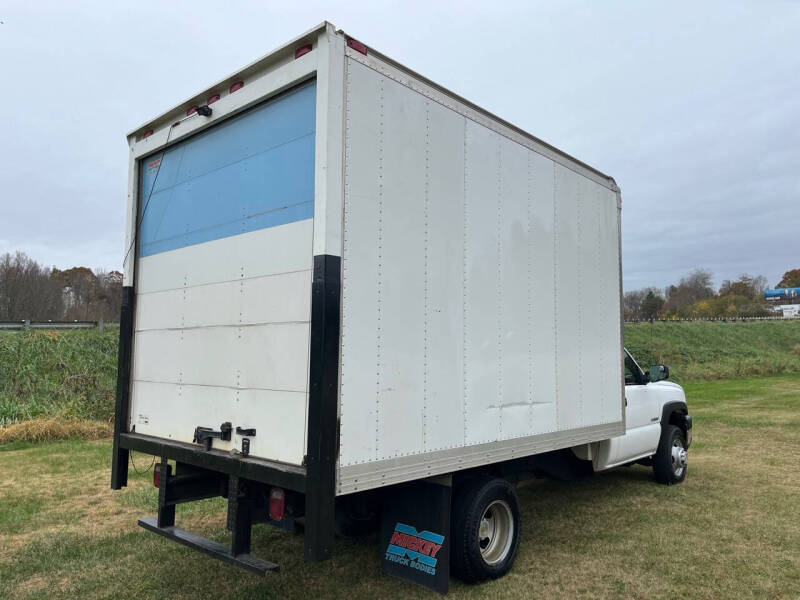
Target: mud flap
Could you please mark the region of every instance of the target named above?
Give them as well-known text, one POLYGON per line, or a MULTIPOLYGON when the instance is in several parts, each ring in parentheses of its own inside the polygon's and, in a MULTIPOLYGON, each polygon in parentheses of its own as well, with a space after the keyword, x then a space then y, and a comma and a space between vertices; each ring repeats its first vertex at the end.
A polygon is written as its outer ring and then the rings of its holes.
POLYGON ((452 480, 449 475, 394 486, 385 492, 381 534, 382 566, 384 572, 429 588, 446 595, 449 589, 450 541, 450 519, 452 480))

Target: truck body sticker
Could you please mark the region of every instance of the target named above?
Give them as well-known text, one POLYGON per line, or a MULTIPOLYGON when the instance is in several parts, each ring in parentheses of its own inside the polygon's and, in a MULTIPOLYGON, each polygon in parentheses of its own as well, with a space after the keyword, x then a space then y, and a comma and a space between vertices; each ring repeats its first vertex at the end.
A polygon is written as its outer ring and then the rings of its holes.
POLYGON ((385 560, 422 571, 431 575, 435 575, 438 561, 436 557, 444 542, 444 536, 428 531, 417 532, 415 527, 397 522, 386 552, 385 560))

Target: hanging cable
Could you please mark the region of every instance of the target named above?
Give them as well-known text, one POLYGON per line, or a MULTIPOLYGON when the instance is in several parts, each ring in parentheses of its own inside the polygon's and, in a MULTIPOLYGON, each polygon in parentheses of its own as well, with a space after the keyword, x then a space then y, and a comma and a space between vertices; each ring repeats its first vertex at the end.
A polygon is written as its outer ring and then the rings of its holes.
POLYGON ((131 243, 124 256, 123 263, 123 270, 128 257, 135 246, 138 233, 144 218, 157 182, 159 174, 168 150, 167 148, 173 129, 188 119, 194 118, 199 115, 201 116, 210 117, 212 113, 212 109, 206 105, 197 108, 197 112, 181 119, 175 122, 170 126, 158 166, 155 175, 153 182, 133 232, 131 243))
POLYGON ((150 466, 146 469, 142 471, 139 471, 136 466, 133 459, 133 452, 132 450, 129 454, 129 458, 134 470, 137 474, 144 474, 151 470, 154 465, 155 460, 155 456, 152 457, 152 460, 150 466))

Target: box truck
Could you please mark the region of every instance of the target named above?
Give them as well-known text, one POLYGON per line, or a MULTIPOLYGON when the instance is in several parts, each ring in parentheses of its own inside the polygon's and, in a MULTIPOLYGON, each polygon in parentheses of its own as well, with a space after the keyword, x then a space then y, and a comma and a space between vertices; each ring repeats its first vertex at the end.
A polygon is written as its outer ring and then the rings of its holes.
POLYGON ((497 577, 511 569, 520 540, 520 517, 514 482, 539 473, 563 478, 639 461, 652 463, 658 480, 673 484, 684 478, 692 427, 681 388, 665 382, 666 368, 659 365, 646 374, 621 348, 620 191, 614 180, 412 71, 325 22, 133 131, 128 137, 130 152, 122 311, 111 487, 125 487, 131 450, 159 457, 153 476, 158 489, 157 517, 141 519, 144 528, 261 575, 278 566, 250 553, 251 525, 262 521, 303 533, 305 558, 316 562, 332 556, 335 536, 381 525, 383 570, 446 592, 451 568, 467 582, 497 577), (227 497, 230 547, 175 527, 175 505, 213 496, 227 497))

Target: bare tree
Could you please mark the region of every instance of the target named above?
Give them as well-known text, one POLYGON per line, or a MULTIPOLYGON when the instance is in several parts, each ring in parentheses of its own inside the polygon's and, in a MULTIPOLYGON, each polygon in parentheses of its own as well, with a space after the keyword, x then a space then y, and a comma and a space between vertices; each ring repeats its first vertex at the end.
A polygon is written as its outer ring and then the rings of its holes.
POLYGON ((18 252, 12 255, 8 253, 0 256, 0 320, 13 321, 58 319, 63 311, 61 289, 50 277, 50 271, 23 253, 18 252))
POLYGON ((732 295, 744 297, 754 301, 759 301, 763 300, 764 291, 767 287, 767 279, 763 276, 751 276, 747 274, 741 274, 737 280, 733 281, 727 280, 723 281, 719 291, 719 296, 728 296, 732 295))
POLYGON ((109 321, 118 319, 120 315, 122 298, 122 273, 118 271, 111 271, 99 270, 95 272, 98 283, 97 291, 95 297, 95 305, 93 311, 94 315, 93 320, 103 319, 109 321))
POLYGON ((716 294, 711 284, 713 275, 710 271, 701 268, 697 268, 688 275, 682 278, 677 286, 673 285, 668 286, 666 290, 667 309, 671 311, 677 311, 703 300, 713 298, 716 294))

